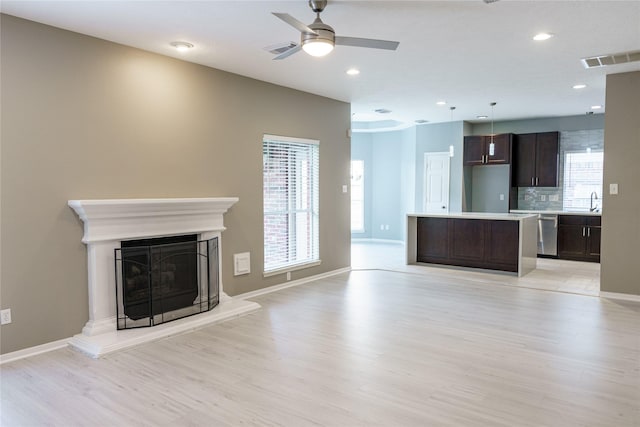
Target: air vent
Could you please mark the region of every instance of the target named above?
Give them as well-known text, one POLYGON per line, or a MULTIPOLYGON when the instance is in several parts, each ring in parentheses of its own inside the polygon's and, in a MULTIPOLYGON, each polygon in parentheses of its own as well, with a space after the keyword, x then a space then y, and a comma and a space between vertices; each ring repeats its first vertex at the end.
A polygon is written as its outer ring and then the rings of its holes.
POLYGON ((373 110, 377 113, 382 114, 388 114, 392 112, 393 111, 383 108, 373 110))
POLYGON ((275 55, 279 55, 297 46, 297 43, 293 42, 288 42, 286 43, 282 43, 265 47, 263 49, 275 55))
POLYGON ((629 52, 625 52, 613 54, 596 56, 587 58, 582 58, 581 61, 585 68, 591 68, 615 65, 620 64, 640 61, 640 51, 631 51, 629 52))

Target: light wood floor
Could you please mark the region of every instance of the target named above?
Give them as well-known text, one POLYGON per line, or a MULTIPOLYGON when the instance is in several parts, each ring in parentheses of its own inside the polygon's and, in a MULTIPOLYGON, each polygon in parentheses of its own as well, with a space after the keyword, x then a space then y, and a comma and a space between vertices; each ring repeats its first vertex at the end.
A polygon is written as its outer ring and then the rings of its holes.
POLYGON ((452 271, 437 276, 385 271, 355 271, 255 298, 264 308, 251 315, 93 360, 67 348, 1 366, 1 426, 7 426, 391 426, 586 426, 621 427, 640 426, 640 304, 572 294, 486 284, 465 278, 452 271))
MULTIPOLYGON (((471 269, 461 270, 456 267, 458 276, 480 283, 504 285, 598 296, 600 291, 600 263, 571 261, 542 258, 538 258, 536 270, 522 277, 518 277, 505 273, 497 273, 471 269)), ((407 265, 405 247, 403 243, 371 241, 364 240, 352 242, 352 268, 358 270, 378 269, 423 274, 431 276, 449 276, 451 267, 443 266, 407 265)))

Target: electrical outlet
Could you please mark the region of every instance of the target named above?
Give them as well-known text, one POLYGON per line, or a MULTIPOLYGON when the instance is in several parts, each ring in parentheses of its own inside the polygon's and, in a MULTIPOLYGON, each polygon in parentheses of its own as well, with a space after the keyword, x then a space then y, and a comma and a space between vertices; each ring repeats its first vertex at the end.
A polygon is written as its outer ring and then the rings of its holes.
POLYGON ((289 281, 291 280, 291 272, 287 272, 286 275, 286 280, 289 281))
POLYGON ((541 201, 546 201, 546 195, 541 195, 540 198, 541 201))
POLYGON ((11 309, 3 309, 5 310, 0 310, 0 324, 3 325, 12 323, 11 313, 11 309))

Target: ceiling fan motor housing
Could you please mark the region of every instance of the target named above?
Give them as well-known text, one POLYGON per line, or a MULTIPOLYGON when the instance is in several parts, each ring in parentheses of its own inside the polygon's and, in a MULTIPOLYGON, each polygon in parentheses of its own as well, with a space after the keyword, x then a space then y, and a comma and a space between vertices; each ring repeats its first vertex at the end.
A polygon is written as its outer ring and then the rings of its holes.
POLYGON ((308 26, 310 29, 314 30, 316 34, 301 32, 301 44, 303 45, 311 41, 324 40, 333 45, 335 44, 335 33, 332 27, 324 23, 317 17, 314 22, 308 26))

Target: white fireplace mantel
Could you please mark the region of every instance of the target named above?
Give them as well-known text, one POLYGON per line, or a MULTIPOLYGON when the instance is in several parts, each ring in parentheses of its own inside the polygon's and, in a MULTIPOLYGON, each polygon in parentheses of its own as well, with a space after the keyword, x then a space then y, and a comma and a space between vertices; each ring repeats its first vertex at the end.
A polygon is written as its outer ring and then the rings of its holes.
POLYGON ((220 304, 211 311, 148 328, 116 330, 115 260, 113 251, 120 246, 120 242, 124 240, 191 234, 197 234, 200 241, 218 237, 220 252, 219 263, 221 272, 221 234, 224 230, 223 215, 239 199, 231 197, 221 198, 116 199, 88 200, 70 200, 68 204, 84 223, 84 234, 82 241, 87 244, 88 268, 89 318, 81 333, 73 337, 69 344, 94 357, 117 350, 193 329, 251 312, 260 308, 257 303, 241 300, 235 300, 224 293, 221 277, 219 281, 220 287, 220 304))

